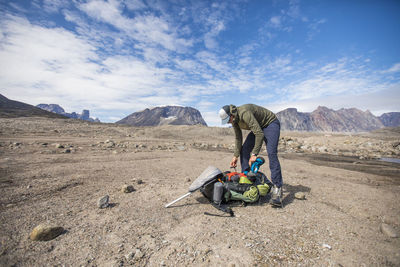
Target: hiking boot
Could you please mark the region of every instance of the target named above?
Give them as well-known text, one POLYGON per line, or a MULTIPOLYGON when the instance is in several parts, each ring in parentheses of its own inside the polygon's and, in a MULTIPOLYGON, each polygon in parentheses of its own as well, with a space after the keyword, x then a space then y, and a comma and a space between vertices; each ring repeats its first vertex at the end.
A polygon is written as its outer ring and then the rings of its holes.
POLYGON ((282 188, 280 187, 273 186, 272 190, 271 191, 272 196, 271 197, 270 204, 274 206, 283 207, 282 200, 282 188))

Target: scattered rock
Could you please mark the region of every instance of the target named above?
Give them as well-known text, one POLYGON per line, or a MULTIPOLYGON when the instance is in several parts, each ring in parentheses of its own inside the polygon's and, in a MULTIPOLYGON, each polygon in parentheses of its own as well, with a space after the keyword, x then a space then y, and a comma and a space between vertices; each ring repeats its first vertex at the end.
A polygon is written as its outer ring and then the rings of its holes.
POLYGON ((107 148, 111 148, 115 147, 115 145, 114 141, 110 140, 107 140, 104 142, 107 148))
POLYGON ((140 179, 138 179, 137 182, 137 184, 143 184, 143 181, 140 179))
POLYGON ((130 193, 136 190, 134 188, 132 185, 123 185, 121 191, 124 193, 130 193))
POLYGON ((69 149, 65 149, 64 152, 65 153, 71 153, 71 149, 67 148, 69 149))
POLYGON ((64 146, 60 144, 56 144, 55 147, 56 148, 64 148, 64 146))
POLYGON ((30 185, 28 185, 27 188, 28 189, 32 188, 32 186, 30 185))
POLYGON ((294 198, 301 200, 305 200, 306 198, 305 193, 303 192, 296 192, 294 196, 296 197, 294 198))
POLYGON ((323 245, 322 243, 322 247, 330 250, 333 248, 329 245, 324 243, 323 245))
POLYGON ((125 256, 126 260, 130 261, 131 260, 134 258, 135 254, 134 252, 131 252, 126 255, 125 256))
POLYGON ((51 240, 55 238, 64 232, 64 228, 57 226, 53 226, 44 224, 40 224, 34 228, 30 235, 30 239, 33 241, 47 241, 51 240))
POLYGON ((106 195, 102 197, 98 200, 98 206, 100 209, 107 208, 109 205, 109 197, 110 196, 106 195))
POLYGON ((393 238, 397 238, 398 236, 398 235, 395 229, 391 226, 385 223, 383 223, 380 225, 380 229, 382 233, 383 233, 389 237, 393 238))
POLYGON ((328 152, 327 148, 328 147, 322 146, 318 148, 318 151, 321 153, 328 152))
POLYGON ((134 258, 137 259, 141 259, 144 255, 144 254, 140 249, 136 249, 134 254, 134 258))

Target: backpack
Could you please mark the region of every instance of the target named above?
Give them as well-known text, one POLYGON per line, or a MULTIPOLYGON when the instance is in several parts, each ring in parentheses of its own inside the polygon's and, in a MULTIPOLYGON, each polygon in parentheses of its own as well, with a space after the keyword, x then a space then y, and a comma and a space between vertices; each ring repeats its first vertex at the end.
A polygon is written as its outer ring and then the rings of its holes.
POLYGON ((262 172, 258 172, 255 174, 251 172, 247 174, 234 172, 225 172, 223 176, 217 180, 215 180, 203 186, 200 191, 208 200, 213 201, 213 196, 214 184, 217 182, 221 182, 224 186, 224 191, 223 200, 226 204, 231 201, 241 201, 245 203, 254 203, 259 200, 261 196, 266 196, 270 191, 272 187, 272 183, 268 179, 262 172))

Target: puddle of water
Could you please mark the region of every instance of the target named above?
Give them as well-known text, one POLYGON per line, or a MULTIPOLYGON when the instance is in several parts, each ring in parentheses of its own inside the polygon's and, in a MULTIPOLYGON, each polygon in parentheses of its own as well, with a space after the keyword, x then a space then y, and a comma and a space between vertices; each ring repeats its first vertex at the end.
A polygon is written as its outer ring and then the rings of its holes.
POLYGON ((380 158, 380 162, 381 161, 396 163, 400 163, 400 159, 398 158, 380 158))

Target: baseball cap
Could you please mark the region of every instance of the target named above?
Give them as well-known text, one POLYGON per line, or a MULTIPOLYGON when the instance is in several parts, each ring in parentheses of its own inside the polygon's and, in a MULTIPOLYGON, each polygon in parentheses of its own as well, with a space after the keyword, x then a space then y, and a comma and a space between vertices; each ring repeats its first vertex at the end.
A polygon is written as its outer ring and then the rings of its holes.
POLYGON ((220 110, 219 113, 220 119, 221 117, 222 124, 227 124, 230 118, 230 109, 229 105, 227 105, 223 106, 220 110))

